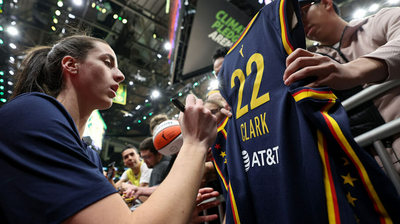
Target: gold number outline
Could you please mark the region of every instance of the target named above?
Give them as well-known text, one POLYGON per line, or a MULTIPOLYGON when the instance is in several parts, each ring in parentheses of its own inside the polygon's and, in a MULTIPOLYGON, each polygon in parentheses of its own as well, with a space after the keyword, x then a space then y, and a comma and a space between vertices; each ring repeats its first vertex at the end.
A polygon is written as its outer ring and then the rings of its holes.
MULTIPOLYGON (((269 101, 270 101, 269 91, 262 96, 258 96, 263 75, 264 71, 264 60, 262 55, 258 53, 254 53, 249 59, 246 66, 246 73, 248 77, 252 71, 251 66, 254 61, 257 67, 257 71, 256 78, 253 85, 252 98, 251 96, 250 106, 251 110, 256 108, 269 101)), ((231 77, 231 89, 235 88, 235 78, 237 77, 240 83, 239 87, 238 98, 237 108, 236 119, 238 119, 242 116, 248 112, 248 106, 247 104, 242 107, 243 95, 244 88, 246 77, 241 69, 236 69, 233 73, 231 77)))

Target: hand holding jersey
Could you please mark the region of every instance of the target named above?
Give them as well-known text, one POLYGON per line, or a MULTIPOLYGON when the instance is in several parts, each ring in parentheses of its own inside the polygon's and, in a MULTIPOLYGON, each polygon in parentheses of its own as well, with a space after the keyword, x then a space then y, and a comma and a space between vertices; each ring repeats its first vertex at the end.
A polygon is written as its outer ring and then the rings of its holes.
POLYGON ((380 82, 385 80, 388 75, 387 72, 387 65, 380 60, 369 58, 360 58, 345 64, 341 64, 326 56, 310 52, 303 49, 297 49, 287 57, 286 62, 287 67, 283 76, 284 83, 288 86, 297 81, 310 77, 316 77, 316 80, 306 86, 309 87, 318 87, 327 86, 336 90, 343 90, 352 88, 358 85, 362 85, 367 83, 380 82))
POLYGON ((314 1, 304 0, 299 0, 301 17, 307 39, 319 42, 321 47, 324 46, 334 50, 332 53, 325 53, 323 56, 299 49, 294 52, 288 57, 286 62, 287 68, 284 75, 285 84, 289 85, 299 80, 312 76, 318 77, 308 86, 313 87, 327 86, 337 90, 349 89, 358 85, 381 82, 388 78, 389 72, 388 65, 396 67, 396 63, 391 60, 391 55, 386 52, 397 52, 397 46, 388 42, 395 42, 399 35, 398 26, 395 21, 399 13, 393 12, 392 16, 382 16, 373 21, 375 19, 360 21, 360 25, 369 23, 367 26, 359 31, 360 36, 354 35, 358 28, 357 22, 347 22, 340 17, 340 11, 336 3, 331 0, 318 0, 314 1), (328 57, 332 57, 336 60, 340 60, 343 64, 337 63, 328 57), (378 46, 380 49, 381 53, 374 52, 378 46), (365 46, 356 48, 353 45, 365 46), (368 33, 370 29, 372 32, 368 33))
MULTIPOLYGON (((336 97, 328 88, 311 89, 302 87, 307 84, 303 78, 311 76, 321 69, 320 64, 333 71, 341 74, 345 67, 336 66, 325 58, 317 57, 307 51, 294 49, 305 47, 304 29, 300 23, 292 27, 290 9, 294 9, 295 15, 300 18, 301 13, 296 0, 281 0, 272 2, 260 10, 247 27, 244 33, 227 54, 218 77, 222 95, 232 107, 233 116, 227 126, 227 171, 228 176, 227 189, 228 193, 226 217, 227 223, 338 223, 352 223, 361 222, 378 223, 384 219, 387 223, 399 221, 400 217, 394 208, 400 204, 400 199, 390 181, 368 154, 355 143, 349 131, 347 116, 336 97), (295 74, 288 80, 292 84, 289 88, 283 84, 282 79, 286 69, 295 74), (296 74, 297 70, 307 65, 315 67, 306 69, 296 74), (297 60, 296 54, 303 57, 297 60), (287 68, 285 61, 290 60, 287 68), (292 59, 287 57, 293 53, 292 59)), ((331 76, 322 73, 322 81, 331 76)), ((286 80, 292 74, 286 74, 286 80)))

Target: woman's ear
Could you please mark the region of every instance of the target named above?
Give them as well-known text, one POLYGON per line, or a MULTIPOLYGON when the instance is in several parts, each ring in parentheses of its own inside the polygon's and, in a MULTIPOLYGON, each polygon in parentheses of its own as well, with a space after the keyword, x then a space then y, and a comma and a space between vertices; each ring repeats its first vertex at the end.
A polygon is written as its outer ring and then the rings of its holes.
POLYGON ((64 71, 73 74, 77 74, 78 72, 79 65, 76 59, 71 56, 66 56, 62 59, 61 64, 62 66, 64 71))
POLYGON ((325 7, 328 11, 332 9, 333 9, 333 5, 332 0, 321 0, 321 3, 319 4, 323 3, 325 7))

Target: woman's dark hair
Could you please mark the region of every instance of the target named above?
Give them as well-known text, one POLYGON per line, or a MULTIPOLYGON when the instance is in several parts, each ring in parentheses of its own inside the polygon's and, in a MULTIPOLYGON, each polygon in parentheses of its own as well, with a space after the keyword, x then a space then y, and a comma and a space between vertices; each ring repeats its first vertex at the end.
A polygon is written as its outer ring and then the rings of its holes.
POLYGON ((23 93, 30 92, 42 92, 56 98, 60 93, 63 87, 63 78, 61 62, 64 57, 68 55, 78 60, 85 60, 89 51, 95 47, 94 42, 96 41, 106 43, 104 40, 84 35, 73 35, 60 40, 52 47, 46 46, 40 46, 29 49, 18 71, 18 80, 10 100, 23 93))

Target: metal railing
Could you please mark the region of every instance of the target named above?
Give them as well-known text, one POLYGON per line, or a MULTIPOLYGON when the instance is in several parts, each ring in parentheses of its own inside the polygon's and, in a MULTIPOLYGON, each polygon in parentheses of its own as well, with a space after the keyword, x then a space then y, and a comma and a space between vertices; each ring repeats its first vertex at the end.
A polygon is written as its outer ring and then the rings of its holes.
MULTIPOLYGON (((390 178, 394 185, 399 195, 400 195, 400 176, 398 175, 389 155, 381 141, 383 139, 394 135, 400 133, 400 118, 398 118, 369 131, 359 136, 355 137, 355 141, 362 147, 373 145, 377 153, 380 158, 389 178, 390 178)), ((348 111, 373 98, 391 89, 400 85, 400 80, 392 80, 387 82, 369 87, 349 98, 341 103, 347 112, 348 111)))

